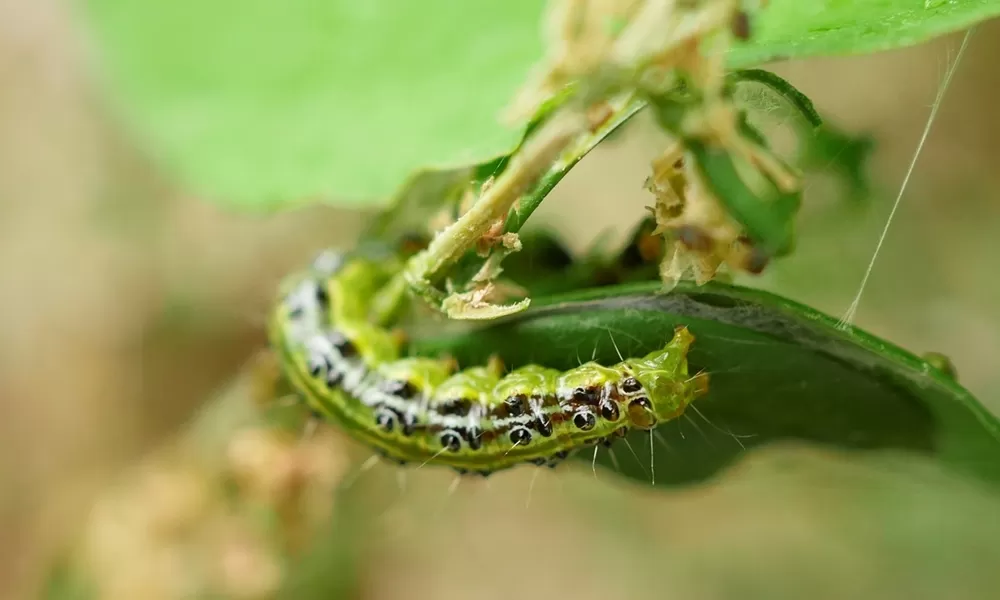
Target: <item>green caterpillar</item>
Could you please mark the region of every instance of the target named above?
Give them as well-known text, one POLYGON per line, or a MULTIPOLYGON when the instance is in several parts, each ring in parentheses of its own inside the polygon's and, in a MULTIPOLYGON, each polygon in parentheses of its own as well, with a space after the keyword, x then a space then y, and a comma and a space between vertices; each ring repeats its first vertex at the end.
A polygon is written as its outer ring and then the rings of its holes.
POLYGON ((269 336, 287 379, 314 412, 338 424, 362 441, 395 461, 442 464, 463 472, 486 474, 522 463, 553 466, 578 449, 602 442, 609 444, 632 429, 649 430, 682 414, 689 403, 707 391, 707 375, 688 376, 687 352, 694 338, 683 326, 664 347, 641 358, 630 358, 610 367, 590 362, 564 372, 537 365, 523 366, 503 375, 499 363, 456 371, 452 361, 418 357, 400 358, 400 339, 369 318, 376 293, 399 271, 398 263, 324 253, 308 269, 287 279, 269 320, 269 336))

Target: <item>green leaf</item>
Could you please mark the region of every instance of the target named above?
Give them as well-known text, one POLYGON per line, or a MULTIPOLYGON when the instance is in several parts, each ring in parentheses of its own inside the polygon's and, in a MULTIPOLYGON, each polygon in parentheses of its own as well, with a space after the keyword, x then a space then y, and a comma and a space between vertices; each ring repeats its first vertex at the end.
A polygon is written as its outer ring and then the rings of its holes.
POLYGON ((752 39, 737 45, 729 51, 728 62, 733 67, 746 67, 774 61, 825 55, 845 55, 878 52, 922 43, 936 37, 971 27, 979 22, 1000 16, 1000 3, 996 0, 769 0, 767 7, 752 18, 752 39))
MULTIPOLYGON (((394 195, 390 205, 379 213, 364 235, 365 239, 393 243, 408 235, 430 235, 434 233, 428 226, 432 218, 439 212, 450 210, 452 218, 460 217, 460 204, 463 192, 480 188, 487 179, 503 174, 511 158, 537 128, 563 104, 568 94, 549 99, 527 125, 516 147, 509 152, 475 165, 443 170, 422 170, 413 174, 394 195)), ((516 206, 510 210, 504 231, 517 233, 548 194, 569 172, 585 156, 605 139, 614 134, 645 106, 639 99, 623 103, 596 131, 581 137, 549 171, 544 174, 534 188, 522 197, 516 206)))
POLYGON ((467 187, 475 169, 471 167, 439 170, 424 170, 414 173, 400 188, 387 207, 374 217, 362 236, 365 242, 389 244, 396 244, 410 236, 424 238, 432 233, 429 226, 435 215, 458 203, 463 192, 467 187))
POLYGON ((276 206, 328 196, 335 202, 361 205, 383 202, 411 172, 426 167, 450 167, 474 163, 512 149, 523 132, 499 125, 499 114, 542 54, 540 24, 545 3, 533 0, 479 3, 427 0, 421 2, 321 0, 172 0, 168 2, 136 2, 128 0, 88 0, 86 6, 114 89, 129 121, 174 174, 202 194, 247 208, 276 206))
MULTIPOLYGON (((687 325, 696 337, 689 359, 693 369, 710 373, 710 393, 694 403, 685 416, 656 430, 663 443, 653 443, 657 484, 683 483, 710 477, 748 448, 779 440, 801 440, 843 448, 865 450, 885 449, 902 450, 935 457, 945 465, 992 480, 1000 480, 1000 424, 968 391, 928 362, 853 327, 840 328, 834 319, 799 304, 762 291, 713 283, 700 287, 682 283, 671 294, 658 294, 658 282, 581 291, 561 298, 537 299, 534 307, 522 315, 473 332, 415 341, 413 350, 422 354, 449 353, 466 365, 484 361, 495 352, 510 366, 538 362, 564 370, 592 357, 611 363, 619 361, 618 352, 632 357, 662 346, 677 325, 687 325)), ((648 481, 650 436, 637 430, 628 438, 638 460, 619 444, 613 447, 623 474, 648 481)), ((611 466, 613 456, 599 451, 598 462, 611 466)))
POLYGON ((770 72, 759 69, 735 70, 728 77, 738 105, 748 109, 750 124, 763 131, 768 131, 779 125, 790 125, 799 139, 794 157, 782 156, 807 171, 818 172, 832 172, 844 181, 849 200, 860 202, 869 199, 870 185, 867 172, 868 161, 874 148, 874 139, 869 134, 856 135, 850 134, 829 123, 825 123, 815 109, 810 99, 785 80, 770 72))
POLYGON ((780 109, 780 116, 790 116, 814 128, 822 125, 822 120, 810 99, 791 84, 774 73, 760 69, 742 69, 731 72, 727 78, 735 90, 739 103, 753 108, 770 111, 780 109), (762 91, 752 89, 756 87, 765 89, 768 93, 762 98, 762 91))
POLYGON ((794 219, 801 203, 801 191, 784 193, 771 180, 762 177, 763 195, 759 195, 743 180, 730 153, 721 148, 710 146, 693 139, 684 141, 688 151, 695 158, 694 162, 708 188, 736 221, 745 228, 749 236, 770 256, 783 256, 792 250, 794 242, 794 219))
POLYGON ((847 195, 850 200, 860 204, 870 198, 871 183, 868 176, 869 161, 875 146, 875 139, 869 134, 853 135, 828 124, 824 124, 814 130, 813 135, 806 140, 805 149, 802 158, 802 167, 816 172, 831 171, 840 176, 846 184, 847 195))
MULTIPOLYGON (((179 182, 214 200, 245 208, 275 208, 320 201, 357 206, 382 204, 413 171, 471 165, 510 151, 522 132, 502 126, 496 118, 542 53, 540 22, 545 3, 537 0, 479 3, 444 0, 349 2, 345 0, 231 0, 147 2, 124 0, 86 0, 85 7, 116 103, 139 138, 179 182)), ((877 0, 862 2, 839 0, 774 0, 755 18, 753 39, 731 50, 729 64, 738 68, 776 59, 877 51, 918 43, 1000 14, 1000 3, 994 0, 877 0)))
MULTIPOLYGON (((363 239, 362 244, 398 246, 401 251, 406 244, 403 240, 415 241, 426 245, 434 234, 434 215, 444 212, 457 220, 461 215, 460 206, 466 193, 482 191, 485 181, 502 175, 516 153, 516 148, 512 153, 463 169, 423 171, 410 178, 393 200, 392 205, 379 214, 363 239)), ((505 225, 505 233, 517 233, 549 193, 579 161, 606 138, 615 134, 646 105, 640 100, 633 98, 618 98, 608 104, 610 113, 601 125, 585 134, 577 136, 527 193, 522 194, 509 210, 505 225)), ((500 306, 493 305, 476 307, 475 292, 445 292, 425 279, 425 273, 413 277, 422 282, 418 285, 410 284, 412 290, 428 302, 441 308, 453 319, 493 319, 527 308, 528 301, 500 306)), ((499 264, 509 253, 497 248, 486 260, 466 246, 464 255, 451 268, 448 279, 460 290, 475 277, 489 272, 488 279, 493 279, 503 271, 499 264)), ((565 100, 563 96, 550 99, 532 119, 518 147, 523 146, 531 132, 545 122, 565 100)), ((580 269, 573 267, 571 275, 579 281, 579 276, 586 277, 589 267, 580 269)), ((559 289, 567 282, 560 276, 559 289)), ((530 264, 534 257, 532 253, 525 264, 530 264)))

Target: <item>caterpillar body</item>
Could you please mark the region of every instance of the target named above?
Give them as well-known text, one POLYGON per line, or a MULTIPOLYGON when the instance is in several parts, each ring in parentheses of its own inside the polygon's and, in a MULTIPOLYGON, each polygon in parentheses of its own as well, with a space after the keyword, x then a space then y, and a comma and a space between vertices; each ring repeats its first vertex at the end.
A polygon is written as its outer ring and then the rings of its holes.
POLYGON ((401 357, 401 340, 369 318, 376 292, 398 271, 398 264, 326 253, 316 260, 311 268, 287 279, 269 320, 269 338, 290 384, 315 413, 340 425, 357 438, 397 462, 444 464, 464 473, 486 474, 523 463, 554 466, 578 449, 602 442, 608 445, 634 428, 647 430, 681 415, 689 403, 707 390, 707 375, 688 376, 687 351, 695 338, 682 326, 662 349, 608 367, 592 361, 564 372, 538 365, 521 366, 505 374, 498 362, 457 371, 453 361, 419 357, 401 357))

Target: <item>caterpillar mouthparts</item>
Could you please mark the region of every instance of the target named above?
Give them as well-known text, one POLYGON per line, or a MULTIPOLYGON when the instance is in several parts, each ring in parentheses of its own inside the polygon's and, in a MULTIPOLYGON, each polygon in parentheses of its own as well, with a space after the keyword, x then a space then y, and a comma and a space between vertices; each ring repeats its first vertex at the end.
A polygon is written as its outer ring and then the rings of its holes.
POLYGON ((366 318, 373 296, 395 267, 361 258, 335 260, 327 253, 306 272, 289 279, 268 324, 270 341, 280 357, 283 373, 315 414, 332 421, 385 456, 399 462, 446 465, 462 473, 475 472, 483 475, 524 463, 554 466, 578 449, 600 443, 608 445, 632 429, 649 430, 682 414, 689 403, 707 391, 707 375, 688 376, 687 351, 695 339, 685 327, 679 327, 665 346, 640 358, 629 358, 609 367, 591 361, 565 372, 539 365, 524 365, 505 374, 497 363, 455 371, 454 362, 424 357, 401 357, 398 339, 366 318))

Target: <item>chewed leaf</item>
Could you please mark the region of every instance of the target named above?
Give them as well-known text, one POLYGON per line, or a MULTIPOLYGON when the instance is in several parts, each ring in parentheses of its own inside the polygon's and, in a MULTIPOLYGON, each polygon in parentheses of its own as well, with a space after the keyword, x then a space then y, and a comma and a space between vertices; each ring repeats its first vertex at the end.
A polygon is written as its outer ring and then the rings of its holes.
MULTIPOLYGON (((630 97, 619 97, 605 104, 606 114, 586 129, 577 128, 575 115, 560 115, 553 110, 562 99, 554 99, 540 110, 527 129, 526 136, 515 152, 476 166, 472 171, 473 176, 466 189, 477 210, 489 204, 496 215, 506 213, 506 217, 480 222, 477 212, 474 223, 462 222, 476 211, 455 214, 456 219, 441 231, 425 251, 412 258, 407 269, 406 278, 410 289, 432 306, 457 319, 490 319, 520 311, 527 307, 529 299, 505 306, 483 301, 483 285, 491 282, 501 271, 500 263, 504 257, 522 250, 516 234, 548 194, 584 156, 610 135, 625 125, 644 105, 641 100, 630 97), (537 129, 551 125, 554 119, 562 123, 555 138, 547 138, 534 151, 552 146, 543 152, 552 154, 541 161, 524 159, 523 149, 537 129), (431 279, 441 279, 440 268, 449 264, 456 266, 456 289, 466 289, 467 284, 474 283, 477 289, 467 296, 448 294, 448 306, 443 305, 446 295, 431 279), (516 186, 489 183, 496 176, 500 181, 511 173, 510 169, 519 169, 524 180, 516 186), (432 255, 433 244, 453 250, 457 258, 445 260, 432 255), (524 165, 537 163, 547 167, 543 171, 529 175, 524 165), (485 262, 469 261, 473 249, 489 255, 485 262), (520 167, 509 167, 515 159, 522 159, 520 167), (526 194, 520 186, 530 181, 526 194), (499 188, 503 190, 503 194, 490 195, 499 188), (475 274, 469 279, 469 266, 475 274)), ((404 193, 391 213, 402 213, 408 204, 419 204, 422 196, 410 194, 411 186, 404 193)))
POLYGON ((454 294, 445 299, 442 303, 442 309, 450 319, 461 320, 490 320, 515 314, 528 308, 531 300, 526 298, 510 304, 494 304, 482 301, 478 301, 474 298, 475 292, 460 294, 454 294))
POLYGON ((792 116, 804 121, 813 128, 822 125, 822 120, 810 99, 791 84, 776 74, 760 69, 746 69, 731 72, 728 78, 736 89, 735 95, 739 104, 770 111, 777 105, 783 110, 779 117, 792 116), (770 93, 764 95, 752 88, 762 88, 770 93))
POLYGON ((734 89, 734 98, 738 106, 748 108, 748 118, 755 127, 767 131, 777 127, 790 126, 798 140, 792 161, 805 170, 817 172, 832 172, 841 177, 846 185, 849 199, 859 202, 868 198, 870 187, 867 171, 868 160, 874 147, 874 139, 869 135, 848 133, 821 119, 810 99, 788 82, 773 73, 758 69, 735 70, 727 77, 734 89))
POLYGON ((708 188, 736 221, 745 228, 751 239, 758 243, 761 249, 773 256, 781 256, 791 251, 794 241, 794 219, 800 205, 801 195, 800 191, 782 192, 768 178, 760 177, 757 186, 761 191, 753 188, 744 181, 744 174, 738 170, 733 157, 723 149, 709 146, 692 140, 688 144, 688 150, 695 158, 694 162, 708 188))
MULTIPOLYGON (((958 471, 1000 481, 1000 423, 940 366, 941 360, 925 360, 853 327, 840 328, 834 319, 786 299, 761 291, 714 283, 699 287, 684 282, 668 295, 657 294, 658 283, 596 289, 548 299, 537 298, 530 310, 482 329, 450 337, 418 340, 412 350, 419 353, 448 353, 464 364, 479 362, 496 352, 509 367, 538 362, 557 368, 573 368, 581 358, 613 362, 620 354, 635 355, 660 346, 680 324, 688 327, 695 338, 690 354, 691 373, 706 372, 710 381, 708 395, 692 403, 683 416, 659 428, 652 437, 643 431, 632 435, 631 444, 642 461, 619 460, 623 474, 649 482, 649 447, 652 440, 657 483, 668 485, 704 479, 729 464, 747 448, 782 440, 796 440, 855 450, 899 450, 930 456, 958 471)), ((601 451, 597 461, 612 466, 611 452, 601 451)))

